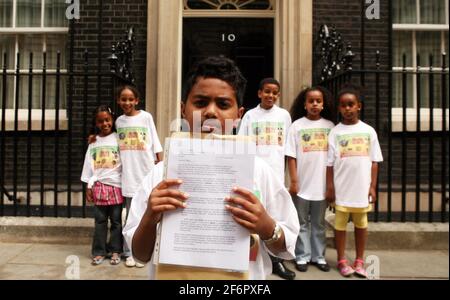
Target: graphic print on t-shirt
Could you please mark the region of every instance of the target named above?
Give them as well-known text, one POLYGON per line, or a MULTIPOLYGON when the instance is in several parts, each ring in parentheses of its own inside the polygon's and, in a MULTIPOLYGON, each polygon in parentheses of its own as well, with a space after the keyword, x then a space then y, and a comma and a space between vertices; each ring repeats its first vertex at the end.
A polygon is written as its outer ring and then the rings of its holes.
POLYGON ((328 135, 331 129, 329 128, 312 128, 310 129, 302 129, 299 133, 300 137, 299 138, 303 153, 312 152, 328 151, 328 135))
POLYGON ((252 123, 252 135, 256 137, 256 145, 275 145, 284 146, 284 122, 273 122, 265 121, 263 122, 256 122, 252 123))
POLYGON ((370 142, 370 133, 354 133, 356 134, 339 135, 337 138, 340 156, 342 158, 346 157, 363 156, 369 156, 370 142))
POLYGON ((94 170, 99 169, 111 169, 115 167, 119 162, 119 151, 117 146, 102 146, 100 147, 96 147, 92 149, 91 149, 90 153, 93 161, 94 170))
POLYGON ((119 146, 121 151, 136 150, 145 151, 147 142, 148 134, 148 129, 144 127, 125 127, 117 129, 117 133, 119 138, 119 146))

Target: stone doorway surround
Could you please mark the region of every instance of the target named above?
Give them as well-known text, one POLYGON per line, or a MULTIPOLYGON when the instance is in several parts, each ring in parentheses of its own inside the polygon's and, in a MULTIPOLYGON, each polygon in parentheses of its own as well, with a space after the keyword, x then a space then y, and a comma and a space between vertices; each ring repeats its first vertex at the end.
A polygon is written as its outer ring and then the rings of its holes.
MULTIPOLYGON (((146 95, 146 108, 154 117, 161 143, 170 135, 171 120, 176 120, 180 115, 182 60, 182 30, 183 18, 194 17, 273 17, 275 21, 275 63, 275 76, 282 84, 282 96, 278 105, 288 110, 299 91, 304 87, 310 85, 312 81, 313 37, 313 0, 273 0, 274 10, 266 11, 236 10, 184 10, 183 0, 148 0, 148 17, 146 95)), ((176 125, 172 124, 174 130, 176 125)))

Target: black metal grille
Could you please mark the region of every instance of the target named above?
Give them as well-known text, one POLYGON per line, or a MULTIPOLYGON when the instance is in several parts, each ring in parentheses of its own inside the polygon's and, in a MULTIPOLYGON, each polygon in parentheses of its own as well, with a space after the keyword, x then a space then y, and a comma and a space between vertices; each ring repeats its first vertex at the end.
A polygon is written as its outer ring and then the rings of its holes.
MULTIPOLYGON (((448 206, 449 196, 448 174, 449 170, 449 139, 447 123, 448 97, 448 68, 445 64, 446 54, 442 54, 442 66, 438 68, 423 68, 419 66, 414 70, 407 70, 405 58, 402 70, 380 70, 380 55, 377 51, 376 68, 371 70, 354 70, 350 68, 341 72, 323 81, 319 84, 327 88, 336 95, 340 88, 348 84, 357 85, 362 88, 363 108, 361 115, 361 119, 373 126, 378 133, 385 161, 380 165, 378 194, 384 193, 385 197, 376 202, 374 213, 370 216, 373 221, 381 221, 448 222, 449 216, 448 206), (393 130, 393 79, 400 80, 401 98, 401 104, 398 108, 401 112, 401 130, 393 130), (409 126, 407 121, 411 119, 411 112, 407 106, 409 83, 411 79, 415 81, 417 100, 414 110, 415 124, 409 126), (425 92, 429 99, 429 107, 424 109, 421 97, 425 92), (422 82, 422 78, 427 78, 429 83, 426 92, 422 82), (421 119, 425 110, 428 120, 421 119), (439 120, 435 115, 437 109, 440 113, 439 120), (428 125, 424 130, 423 124, 428 125)), ((435 58, 429 56, 430 66, 435 58)), ((421 62, 418 56, 417 61, 421 62)))
MULTIPOLYGON (((0 74, 1 99, 0 166, 0 215, 23 216, 84 217, 92 215, 85 201, 85 190, 79 179, 87 145, 87 138, 91 123, 90 111, 99 104, 108 104, 116 111, 115 87, 124 84, 132 84, 133 78, 129 67, 133 57, 121 58, 128 63, 126 67, 118 63, 113 54, 110 58, 111 72, 101 72, 91 67, 87 49, 84 53, 83 70, 74 71, 72 61, 67 72, 61 71, 61 56, 58 52, 56 71, 47 71, 47 54, 42 52, 43 65, 38 67, 40 71, 34 71, 33 54, 29 56, 30 68, 25 72, 17 67, 15 71, 8 71, 5 63, 0 74), (39 109, 40 117, 33 116, 32 98, 35 81, 41 84, 40 90, 41 108, 46 108, 49 101, 54 102, 54 109, 39 109), (26 109, 19 108, 20 90, 21 83, 28 85, 28 99, 26 109), (56 82, 50 98, 47 83, 50 79, 56 82), (81 201, 74 205, 72 197, 74 193, 81 193, 81 201), (12 108, 7 106, 8 97, 14 97, 14 104, 12 108), (15 92, 9 89, 9 80, 15 80, 15 92), (26 117, 19 119, 19 110, 26 111, 26 117), (65 100, 62 96, 62 88, 68 92, 65 100), (65 112, 66 118, 60 120, 60 112, 65 112), (33 200, 32 193, 39 199, 39 203, 33 200), (48 113, 54 114, 54 118, 49 118, 48 113), (68 84, 60 87, 63 80, 68 84), (126 73, 126 78, 120 76, 126 73), (64 101, 65 107, 60 107, 64 101), (51 201, 45 200, 51 197, 51 201)), ((133 40, 132 30, 129 30, 127 37, 133 40)), ((17 54, 17 66, 19 66, 21 55, 17 54)), ((5 53, 3 63, 8 61, 5 53)))

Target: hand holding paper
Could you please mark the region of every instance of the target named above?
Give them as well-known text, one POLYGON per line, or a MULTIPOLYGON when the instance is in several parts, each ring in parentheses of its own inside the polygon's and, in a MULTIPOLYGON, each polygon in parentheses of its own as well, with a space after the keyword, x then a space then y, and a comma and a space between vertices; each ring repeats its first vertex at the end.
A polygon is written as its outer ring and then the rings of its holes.
POLYGON ((268 215, 261 203, 252 192, 241 188, 234 188, 232 191, 240 196, 229 197, 226 199, 231 205, 226 205, 226 209, 231 212, 235 221, 242 226, 247 229, 252 233, 256 233, 263 239, 267 239, 271 237, 275 223, 273 219, 268 215))
POLYGON ((177 187, 182 184, 182 180, 176 179, 165 179, 155 187, 150 195, 147 208, 147 214, 151 223, 156 225, 161 219, 163 212, 175 210, 181 208, 186 208, 186 200, 188 199, 188 195, 178 190, 172 188, 177 187))

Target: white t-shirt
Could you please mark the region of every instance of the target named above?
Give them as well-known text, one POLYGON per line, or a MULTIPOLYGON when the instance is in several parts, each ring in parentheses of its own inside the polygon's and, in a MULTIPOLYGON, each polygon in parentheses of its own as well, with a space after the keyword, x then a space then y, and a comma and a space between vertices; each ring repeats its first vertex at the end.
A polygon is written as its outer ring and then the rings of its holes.
POLYGON ((116 133, 112 133, 106 137, 96 136, 96 141, 89 145, 86 153, 81 178, 82 181, 88 183, 88 187, 90 188, 98 181, 104 184, 121 188, 121 175, 122 167, 116 133))
POLYGON ((345 125, 341 123, 331 130, 329 137, 328 166, 333 166, 334 174, 334 180, 336 199, 336 204, 340 206, 349 207, 364 208, 369 206, 368 197, 371 181, 371 172, 372 162, 379 162, 383 161, 382 154, 376 132, 372 127, 361 121, 354 125, 345 125))
POLYGON ((257 146, 257 154, 268 164, 272 167, 281 181, 284 182, 285 174, 285 156, 284 151, 288 130, 292 122, 289 112, 275 105, 270 110, 262 109, 259 104, 257 107, 248 111, 244 116, 240 124, 238 135, 251 136, 255 138, 257 146))
POLYGON ((325 200, 327 159, 328 147, 328 135, 330 131, 334 126, 332 122, 322 118, 314 121, 304 117, 295 121, 290 128, 288 134, 285 153, 288 157, 296 158, 297 164, 297 174, 299 182, 299 189, 298 196, 306 200, 325 200))
POLYGON ((123 165, 122 182, 122 192, 124 197, 133 197, 136 192, 139 188, 142 180, 146 175, 154 166, 154 162, 156 159, 155 153, 162 152, 162 147, 159 140, 154 122, 151 114, 142 110, 135 116, 131 116, 121 115, 116 121, 118 140, 123 165))
MULTIPOLYGON (((295 257, 295 246, 299 230, 299 223, 297 214, 293 203, 288 192, 282 183, 274 176, 273 172, 265 162, 256 157, 255 165, 254 182, 255 194, 260 195, 260 199, 267 212, 280 226, 284 231, 286 247, 286 251, 282 253, 278 253, 276 256, 289 261, 295 257)), ((149 196, 152 190, 157 184, 163 180, 163 162, 161 162, 144 178, 142 187, 136 194, 132 201, 127 223, 123 230, 124 237, 131 250, 133 236, 146 210, 149 196)), ((268 254, 268 250, 262 241, 254 262, 250 260, 249 269, 249 279, 256 280, 262 280, 272 273, 272 264, 268 254)), ((149 269, 150 275, 150 279, 154 279, 155 275, 155 269, 152 258, 149 269)))

